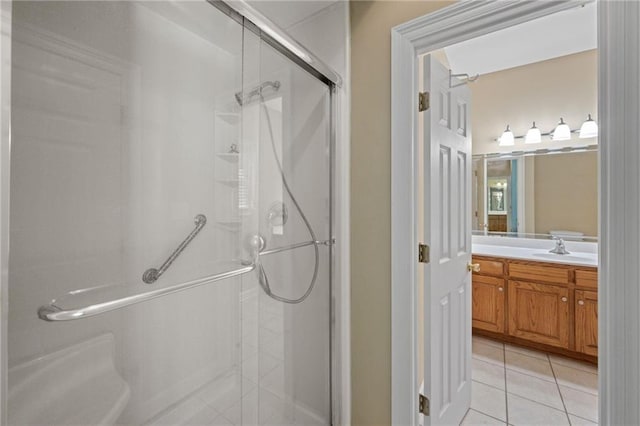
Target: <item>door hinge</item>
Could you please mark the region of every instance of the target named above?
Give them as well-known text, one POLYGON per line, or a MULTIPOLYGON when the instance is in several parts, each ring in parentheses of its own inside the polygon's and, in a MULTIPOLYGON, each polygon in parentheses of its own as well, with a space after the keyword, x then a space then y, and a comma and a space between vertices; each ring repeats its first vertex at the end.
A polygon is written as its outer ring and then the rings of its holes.
POLYGON ((430 406, 429 399, 425 396, 421 394, 419 394, 419 413, 424 414, 422 415, 429 416, 430 414, 430 406))
POLYGON ((422 112, 428 110, 430 106, 430 101, 429 92, 419 92, 419 112, 422 112))
POLYGON ((420 243, 419 246, 418 255, 418 259, 419 263, 429 263, 430 261, 430 250, 428 245, 420 243))

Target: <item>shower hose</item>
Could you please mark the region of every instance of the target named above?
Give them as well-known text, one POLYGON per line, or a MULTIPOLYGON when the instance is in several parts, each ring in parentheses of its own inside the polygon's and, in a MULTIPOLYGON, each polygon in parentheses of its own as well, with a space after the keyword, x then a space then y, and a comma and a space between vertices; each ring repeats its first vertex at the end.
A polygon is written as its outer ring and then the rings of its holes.
POLYGON ((296 299, 285 298, 274 293, 271 288, 268 276, 257 254, 254 261, 259 284, 268 296, 275 300, 289 304, 298 304, 304 301, 311 293, 317 280, 319 265, 319 250, 316 236, 310 223, 299 204, 289 185, 284 172, 283 167, 277 152, 272 124, 270 115, 263 96, 260 92, 260 103, 264 111, 273 155, 280 174, 282 183, 295 208, 299 213, 312 240, 315 253, 315 263, 312 277, 306 292, 300 297, 296 299))

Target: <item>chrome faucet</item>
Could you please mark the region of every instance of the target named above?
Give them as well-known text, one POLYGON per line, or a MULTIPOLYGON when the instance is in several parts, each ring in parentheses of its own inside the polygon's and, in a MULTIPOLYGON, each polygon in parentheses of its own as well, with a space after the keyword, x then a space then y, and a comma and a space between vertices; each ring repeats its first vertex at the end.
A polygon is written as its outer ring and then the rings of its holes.
POLYGON ((559 255, 563 255, 570 254, 570 252, 566 250, 565 246, 564 241, 562 238, 558 237, 553 237, 556 241, 556 247, 548 251, 551 253, 557 254, 559 255))

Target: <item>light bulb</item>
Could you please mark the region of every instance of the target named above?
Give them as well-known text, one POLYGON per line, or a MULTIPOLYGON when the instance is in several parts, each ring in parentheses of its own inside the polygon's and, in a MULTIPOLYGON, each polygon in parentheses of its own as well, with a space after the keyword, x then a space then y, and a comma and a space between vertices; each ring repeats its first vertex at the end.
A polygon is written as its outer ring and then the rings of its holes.
POLYGON ((536 127, 535 123, 534 121, 532 127, 528 130, 526 135, 525 138, 525 143, 528 144, 532 144, 541 143, 541 133, 540 129, 536 127))
POLYGON ((598 126, 596 122, 592 118, 590 114, 589 114, 587 119, 582 125, 579 132, 579 138, 590 138, 598 136, 598 126))
POLYGON ((510 129, 508 124, 505 130, 499 140, 499 146, 513 146, 514 144, 514 135, 512 131, 510 129))
POLYGON ((567 140, 571 139, 571 130, 568 125, 564 123, 563 118, 561 118, 559 123, 553 132, 552 140, 556 141, 560 141, 567 140))

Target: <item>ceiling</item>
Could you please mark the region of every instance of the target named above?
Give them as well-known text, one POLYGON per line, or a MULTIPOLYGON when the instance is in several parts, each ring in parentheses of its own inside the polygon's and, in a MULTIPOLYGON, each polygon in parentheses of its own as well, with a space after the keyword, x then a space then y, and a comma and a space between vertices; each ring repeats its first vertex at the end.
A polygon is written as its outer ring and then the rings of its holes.
POLYGON ((555 58, 597 48, 597 20, 596 3, 592 2, 585 5, 579 5, 575 8, 553 14, 444 48, 452 73, 466 73, 470 75, 485 74, 555 58))
POLYGON ((262 0, 249 0, 248 3, 259 11, 282 29, 287 29, 314 14, 340 0, 292 0, 284 1, 262 0))

